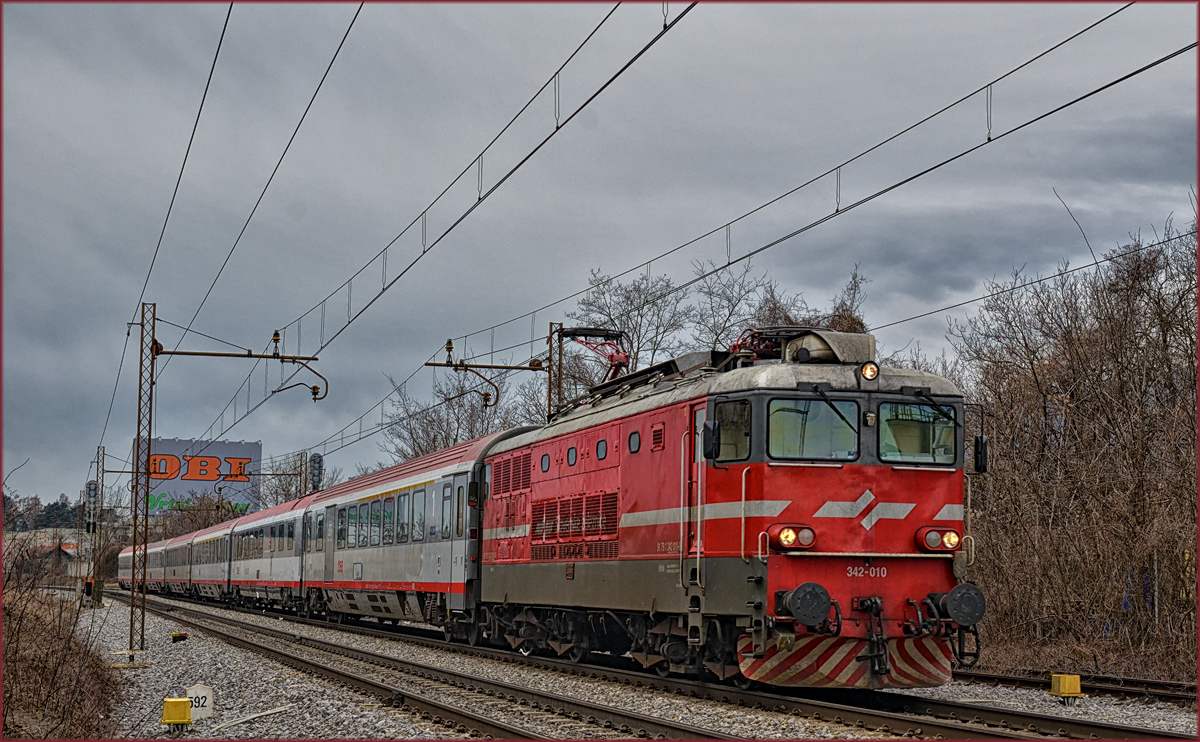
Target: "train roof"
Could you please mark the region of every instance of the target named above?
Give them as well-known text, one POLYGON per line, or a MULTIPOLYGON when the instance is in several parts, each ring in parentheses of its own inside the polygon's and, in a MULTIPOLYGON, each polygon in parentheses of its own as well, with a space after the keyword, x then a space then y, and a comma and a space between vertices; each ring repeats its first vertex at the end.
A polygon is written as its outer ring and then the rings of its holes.
MULTIPOLYGON (((797 329, 797 342, 809 334, 817 335, 836 355, 827 362, 785 362, 781 360, 761 360, 740 368, 718 369, 730 365, 731 354, 719 351, 688 354, 591 388, 592 396, 559 414, 544 428, 512 437, 496 445, 488 454, 492 455, 698 397, 773 389, 795 392, 801 384, 829 384, 831 393, 861 390, 859 373, 863 363, 874 362, 874 338, 867 334, 840 333, 797 329)), ((876 393, 900 393, 903 387, 925 388, 933 396, 961 396, 962 392, 950 381, 934 374, 910 369, 883 367, 869 390, 876 393)))
POLYGON ((234 521, 233 530, 239 530, 250 525, 260 522, 269 521, 297 509, 302 512, 315 495, 311 494, 289 501, 244 516, 234 521))
POLYGON ((194 542, 195 540, 210 536, 224 535, 232 529, 238 519, 231 519, 221 523, 196 531, 190 534, 194 542))
POLYGON ((316 494, 311 501, 311 505, 320 505, 337 499, 370 496, 391 490, 435 472, 458 471, 468 471, 481 454, 495 441, 511 434, 506 432, 487 435, 427 454, 403 463, 376 471, 333 486, 316 494))

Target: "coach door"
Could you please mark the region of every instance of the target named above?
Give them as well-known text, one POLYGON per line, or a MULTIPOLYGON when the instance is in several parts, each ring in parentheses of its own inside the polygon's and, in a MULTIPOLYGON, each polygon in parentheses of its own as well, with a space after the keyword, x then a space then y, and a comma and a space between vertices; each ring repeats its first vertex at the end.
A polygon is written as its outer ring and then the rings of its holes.
POLYGON ((324 554, 325 558, 324 573, 324 582, 330 584, 334 582, 335 558, 335 543, 337 523, 336 514, 336 506, 327 506, 324 516, 324 554))
POLYGON ((450 609, 461 610, 466 608, 465 595, 465 584, 467 576, 467 546, 466 539, 469 532, 469 512, 466 495, 467 485, 467 474, 460 474, 453 477, 451 496, 452 507, 450 528, 451 558, 451 581, 449 603, 450 609))

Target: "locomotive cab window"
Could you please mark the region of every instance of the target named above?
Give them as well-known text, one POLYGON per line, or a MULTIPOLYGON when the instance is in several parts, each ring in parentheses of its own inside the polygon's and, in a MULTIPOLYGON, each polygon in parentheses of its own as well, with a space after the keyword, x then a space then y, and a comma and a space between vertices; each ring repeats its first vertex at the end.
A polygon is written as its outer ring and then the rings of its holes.
POLYGON ((929 404, 881 403, 879 409, 879 456, 881 461, 900 463, 916 463, 953 465, 957 460, 955 420, 957 413, 951 405, 941 405, 944 416, 929 404))
POLYGON ((750 454, 751 426, 751 406, 748 400, 721 401, 714 405, 714 420, 720 424, 720 445, 716 461, 736 461, 748 458, 750 454))
POLYGON ((802 399, 772 399, 769 404, 768 451, 772 458, 782 459, 835 460, 852 460, 858 457, 858 433, 852 422, 858 420, 858 406, 856 402, 844 400, 802 399))

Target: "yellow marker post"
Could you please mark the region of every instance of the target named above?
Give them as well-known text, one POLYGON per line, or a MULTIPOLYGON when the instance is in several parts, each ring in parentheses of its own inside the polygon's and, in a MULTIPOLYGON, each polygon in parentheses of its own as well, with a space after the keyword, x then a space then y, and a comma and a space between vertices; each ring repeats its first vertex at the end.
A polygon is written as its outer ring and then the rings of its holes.
POLYGON ((162 724, 170 726, 172 732, 177 734, 192 723, 191 708, 191 698, 164 698, 163 706, 162 724))
POLYGON ((1059 698, 1061 702, 1067 705, 1072 705, 1076 699, 1087 696, 1080 692, 1080 678, 1078 675, 1060 674, 1052 674, 1050 694, 1059 698))

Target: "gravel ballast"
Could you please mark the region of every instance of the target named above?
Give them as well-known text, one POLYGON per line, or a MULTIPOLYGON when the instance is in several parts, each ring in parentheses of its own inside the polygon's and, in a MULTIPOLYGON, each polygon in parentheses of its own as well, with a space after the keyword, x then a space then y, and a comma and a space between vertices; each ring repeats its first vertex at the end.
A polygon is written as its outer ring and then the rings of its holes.
MULTIPOLYGON (((147 613, 145 621, 146 652, 134 655, 134 662, 149 663, 147 668, 122 670, 125 698, 114 714, 118 736, 145 738, 170 736, 169 729, 161 723, 164 697, 185 697, 186 688, 197 683, 213 687, 216 704, 211 718, 197 720, 181 737, 217 739, 275 738, 290 739, 317 738, 364 739, 401 738, 459 738, 463 736, 400 709, 383 706, 378 698, 337 686, 210 637, 204 633, 147 613), (282 707, 287 710, 221 729, 227 723, 282 707), (172 632, 188 632, 186 641, 172 643, 172 632)), ((96 636, 96 648, 117 663, 127 662, 129 655, 106 653, 128 648, 129 607, 112 601, 107 608, 96 609, 80 627, 96 636)))
MULTIPOLYGON (((684 720, 694 725, 749 738, 876 738, 892 736, 858 728, 772 712, 738 708, 719 702, 699 700, 657 690, 635 688, 608 681, 581 677, 411 644, 402 640, 371 637, 286 621, 278 616, 252 614, 190 604, 186 605, 252 623, 396 657, 455 670, 471 672, 491 678, 587 700, 596 700, 632 711, 674 720, 684 720)), ((1002 706, 1018 710, 1194 734, 1197 728, 1195 711, 1179 705, 1100 696, 1081 699, 1073 706, 1064 706, 1043 691, 991 686, 955 681, 939 688, 905 689, 905 693, 949 700, 1002 706)), ((245 732, 229 736, 257 736, 245 732)), ((150 616, 146 617, 149 638, 150 616)), ((326 733, 330 737, 346 734, 326 733)), ((261 658, 249 657, 262 664, 261 658)))

